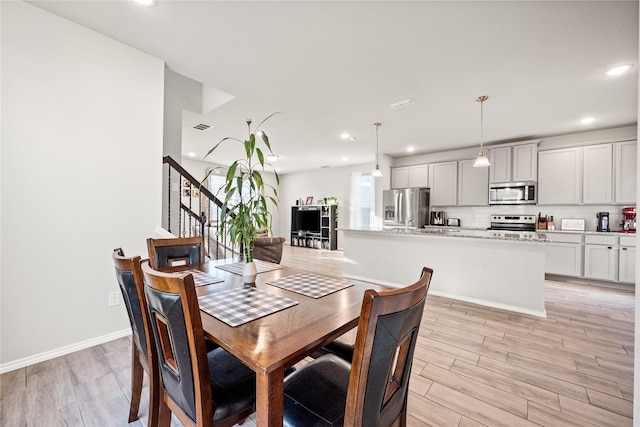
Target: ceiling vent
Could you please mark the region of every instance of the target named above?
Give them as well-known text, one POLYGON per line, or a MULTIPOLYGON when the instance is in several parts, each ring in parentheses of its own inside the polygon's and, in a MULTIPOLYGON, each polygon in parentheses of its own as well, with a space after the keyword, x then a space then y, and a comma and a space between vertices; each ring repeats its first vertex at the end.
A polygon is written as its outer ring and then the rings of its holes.
POLYGON ((405 108, 411 106, 415 105, 415 102, 411 99, 410 98, 390 104, 390 106, 393 110, 397 110, 405 108))
POLYGON ((212 127, 211 126, 203 123, 199 123, 193 126, 191 127, 196 130, 205 131, 212 127))

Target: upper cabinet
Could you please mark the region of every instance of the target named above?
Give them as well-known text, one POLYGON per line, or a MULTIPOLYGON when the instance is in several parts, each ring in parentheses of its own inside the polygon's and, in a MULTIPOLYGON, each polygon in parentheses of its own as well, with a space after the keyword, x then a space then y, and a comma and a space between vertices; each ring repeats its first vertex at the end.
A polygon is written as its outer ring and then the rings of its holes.
POLYGON ((570 148, 545 151, 538 152, 538 204, 553 204, 557 205, 566 204, 577 204, 581 203, 582 182, 582 147, 570 148))
POLYGON ((613 144, 599 144, 597 145, 587 146, 583 147, 583 204, 612 204, 612 186, 613 178, 612 174, 613 162, 613 144))
POLYGON ((458 161, 458 206, 488 206, 488 201, 489 168, 484 167, 473 167, 474 159, 458 161))
POLYGON ((458 161, 435 163, 429 165, 429 181, 431 190, 430 193, 430 202, 431 206, 457 206, 457 171, 458 161))
POLYGON ((627 141, 614 143, 614 203, 625 204, 636 204, 636 187, 637 165, 637 141, 627 141))
POLYGON ((428 187, 428 164, 410 166, 391 168, 391 188, 394 189, 421 187, 428 187))
POLYGON ((636 155, 637 141, 623 141, 625 142, 608 143, 561 149, 542 151, 538 154, 538 204, 565 204, 569 205, 582 204, 586 205, 627 204, 636 204, 636 175, 637 159, 636 155))
POLYGON ((397 167, 391 169, 391 189, 409 188, 409 178, 408 167, 397 167))
POLYGON ((490 183, 507 182, 537 181, 537 142, 533 143, 501 146, 490 148, 490 178, 490 183))

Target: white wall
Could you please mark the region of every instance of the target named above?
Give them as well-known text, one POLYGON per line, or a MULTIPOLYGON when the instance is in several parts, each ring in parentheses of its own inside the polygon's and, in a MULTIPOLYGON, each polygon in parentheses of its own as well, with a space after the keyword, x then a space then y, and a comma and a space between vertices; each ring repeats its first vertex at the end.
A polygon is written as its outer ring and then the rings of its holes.
POLYGON ((6 371, 126 333, 130 329, 124 306, 107 307, 107 293, 118 290, 110 254, 115 247, 122 247, 128 255, 146 255, 145 242, 161 219, 161 178, 164 66, 162 61, 23 2, 1 2, 1 119, 2 124, 0 262, 2 266, 0 281, 1 335, 0 370, 6 371))
MULTIPOLYGON (((350 223, 349 205, 351 188, 351 178, 353 172, 370 172, 376 165, 372 163, 364 164, 313 170, 313 171, 294 173, 281 176, 280 191, 280 207, 279 212, 281 236, 290 242, 291 219, 291 206, 295 205, 297 199, 305 200, 309 196, 314 196, 314 202, 321 197, 338 197, 338 228, 348 227, 350 223)), ((389 178, 388 159, 382 159, 380 166, 386 172, 383 177, 376 180, 376 200, 377 216, 381 211, 378 202, 382 189, 389 189, 389 178)), ((342 233, 338 231, 338 247, 340 248, 342 233)))

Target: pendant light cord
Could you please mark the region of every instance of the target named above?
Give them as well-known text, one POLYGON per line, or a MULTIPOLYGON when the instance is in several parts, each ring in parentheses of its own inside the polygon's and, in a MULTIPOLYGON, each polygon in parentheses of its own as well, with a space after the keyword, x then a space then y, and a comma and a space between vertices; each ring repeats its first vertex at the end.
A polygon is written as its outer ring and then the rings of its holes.
POLYGON ((483 104, 486 99, 488 99, 488 96, 480 96, 475 100, 479 102, 480 102, 481 109, 480 120, 480 139, 481 145, 480 149, 482 153, 483 151, 483 104))
POLYGON ((373 124, 376 128, 376 154, 375 158, 376 164, 376 168, 378 168, 379 164, 378 165, 379 149, 379 144, 378 133, 378 129, 381 124, 382 123, 377 122, 373 124))

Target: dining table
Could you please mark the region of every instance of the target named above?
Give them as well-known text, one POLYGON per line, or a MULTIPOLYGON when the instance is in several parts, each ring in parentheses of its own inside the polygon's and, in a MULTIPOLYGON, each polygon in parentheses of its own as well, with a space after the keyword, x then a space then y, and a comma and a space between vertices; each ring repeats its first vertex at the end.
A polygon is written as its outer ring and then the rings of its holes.
POLYGON ((261 427, 279 427, 283 426, 285 372, 306 357, 311 355, 324 345, 357 326, 361 309, 364 291, 368 289, 387 290, 388 286, 317 273, 257 260, 258 273, 255 283, 245 285, 242 274, 243 260, 234 259, 213 260, 200 264, 171 268, 167 271, 189 271, 193 273, 200 306, 202 323, 206 338, 218 344, 241 361, 256 373, 256 426, 261 427), (247 305, 238 305, 229 298, 239 298, 240 293, 244 299, 261 297, 247 305), (247 321, 244 314, 259 317, 247 321), (263 307, 268 313, 260 312, 263 307))

